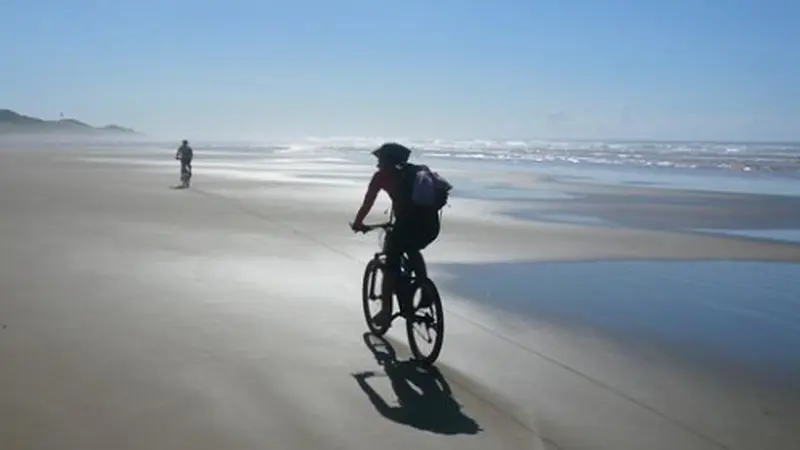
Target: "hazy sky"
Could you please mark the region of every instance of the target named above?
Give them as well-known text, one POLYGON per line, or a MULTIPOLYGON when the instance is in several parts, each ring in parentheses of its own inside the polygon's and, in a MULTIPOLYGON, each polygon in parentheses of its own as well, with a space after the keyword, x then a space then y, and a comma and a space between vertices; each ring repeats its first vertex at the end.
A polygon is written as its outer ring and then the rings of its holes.
POLYGON ((335 0, 159 1, 0 0, 0 106, 51 119, 61 112, 97 125, 114 122, 166 137, 392 136, 396 137, 612 137, 684 139, 800 139, 800 0, 403 0, 335 0))

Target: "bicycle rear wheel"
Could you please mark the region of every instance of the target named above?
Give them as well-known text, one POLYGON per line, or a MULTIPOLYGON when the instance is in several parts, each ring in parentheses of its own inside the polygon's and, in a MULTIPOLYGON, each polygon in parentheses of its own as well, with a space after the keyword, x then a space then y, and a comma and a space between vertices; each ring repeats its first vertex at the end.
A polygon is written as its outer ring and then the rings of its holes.
POLYGON ((427 277, 418 282, 411 300, 413 311, 406 319, 407 336, 410 348, 414 358, 427 364, 432 364, 437 360, 442 349, 444 336, 444 314, 440 296, 436 285, 427 277), (431 330, 436 334, 431 338, 431 330), (417 300, 417 293, 421 294, 417 300))
MULTIPOLYGON (((378 272, 383 272, 385 264, 378 259, 372 259, 366 265, 363 277, 362 286, 362 306, 366 323, 370 332, 377 336, 381 336, 387 332, 391 323, 389 319, 380 324, 376 323, 375 316, 371 313, 370 308, 373 305, 377 306, 379 312, 382 308, 382 298, 381 293, 376 294, 376 285, 378 285, 379 292, 381 287, 376 281, 378 272)), ((392 316, 392 302, 388 304, 387 318, 392 316)))

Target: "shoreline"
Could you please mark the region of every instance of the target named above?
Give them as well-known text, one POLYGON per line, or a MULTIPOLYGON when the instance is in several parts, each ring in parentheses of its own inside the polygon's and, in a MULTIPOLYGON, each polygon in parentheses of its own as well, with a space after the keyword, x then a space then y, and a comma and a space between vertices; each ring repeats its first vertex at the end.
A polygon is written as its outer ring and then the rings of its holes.
POLYGON ((684 260, 597 260, 587 261, 471 263, 432 265, 430 272, 441 277, 441 288, 467 301, 509 314, 532 324, 548 324, 565 330, 578 329, 592 338, 608 338, 622 349, 631 342, 673 353, 676 359, 683 355, 696 362, 706 358, 716 363, 792 384, 800 392, 800 357, 792 350, 800 344, 800 316, 792 315, 794 299, 788 289, 795 277, 787 274, 800 275, 800 264, 779 262, 684 260), (748 294, 755 299, 770 295, 768 306, 745 302, 748 294), (704 325, 700 317, 713 318, 704 325), (783 288, 774 286, 777 282, 783 283, 783 288), (768 279, 774 284, 766 288, 768 279), (785 275, 780 277, 774 276, 775 272, 785 275), (589 285, 580 288, 575 283, 589 285), (741 280, 750 275, 750 281, 741 280))

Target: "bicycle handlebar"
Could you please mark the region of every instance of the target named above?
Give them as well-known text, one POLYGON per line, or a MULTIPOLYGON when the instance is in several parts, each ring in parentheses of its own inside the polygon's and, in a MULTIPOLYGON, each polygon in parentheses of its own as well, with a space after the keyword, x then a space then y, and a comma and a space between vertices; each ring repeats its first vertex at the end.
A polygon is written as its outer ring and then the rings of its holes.
POLYGON ((392 227, 394 225, 390 222, 383 222, 385 223, 372 224, 368 224, 370 225, 364 224, 362 227, 354 228, 352 223, 350 224, 352 229, 356 232, 360 232, 365 233, 372 231, 376 229, 382 229, 386 230, 392 227))

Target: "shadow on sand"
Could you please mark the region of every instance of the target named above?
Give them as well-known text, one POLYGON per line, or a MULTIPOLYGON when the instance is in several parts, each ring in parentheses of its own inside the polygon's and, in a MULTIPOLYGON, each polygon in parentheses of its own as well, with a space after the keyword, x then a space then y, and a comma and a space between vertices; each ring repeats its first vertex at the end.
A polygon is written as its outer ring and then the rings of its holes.
POLYGON ((449 385, 438 369, 412 360, 398 361, 393 346, 384 338, 365 333, 363 337, 366 344, 375 357, 378 364, 383 367, 383 375, 370 370, 352 375, 379 413, 390 420, 422 430, 445 435, 467 434, 472 436, 482 430, 473 419, 463 413, 461 406, 454 398, 449 385), (390 405, 368 382, 371 377, 388 377, 397 400, 397 406, 390 405))

